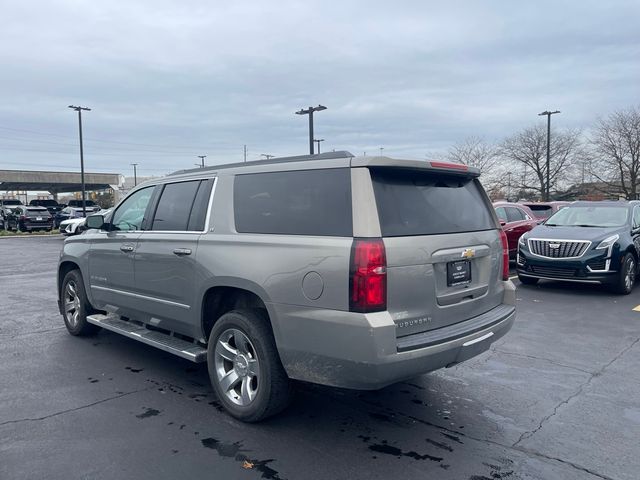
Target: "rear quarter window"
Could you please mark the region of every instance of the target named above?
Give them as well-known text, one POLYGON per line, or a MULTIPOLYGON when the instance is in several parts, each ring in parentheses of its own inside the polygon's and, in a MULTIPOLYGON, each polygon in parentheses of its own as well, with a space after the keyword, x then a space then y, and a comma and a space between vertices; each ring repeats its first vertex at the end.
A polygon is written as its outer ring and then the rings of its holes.
POLYGON ((480 184, 477 180, 468 177, 427 172, 389 170, 385 169, 372 169, 371 173, 380 222, 382 235, 387 237, 457 233, 497 229, 488 201, 480 184))
POLYGON ((349 168, 311 170, 237 175, 234 181, 234 212, 236 231, 243 233, 257 233, 322 236, 352 236, 352 219, 350 173, 349 168))

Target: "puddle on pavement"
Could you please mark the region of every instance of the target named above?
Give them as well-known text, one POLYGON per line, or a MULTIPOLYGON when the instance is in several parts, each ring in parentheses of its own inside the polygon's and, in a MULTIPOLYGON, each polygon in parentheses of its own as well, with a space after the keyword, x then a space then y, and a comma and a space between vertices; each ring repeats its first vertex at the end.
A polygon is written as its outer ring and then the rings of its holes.
POLYGON ((279 472, 268 466, 275 459, 260 460, 252 459, 242 452, 249 452, 243 448, 242 442, 226 443, 211 437, 201 440, 202 445, 206 448, 214 450, 222 457, 231 458, 241 463, 241 468, 255 470, 261 474, 261 478, 269 480, 285 480, 279 476, 279 472))
POLYGON ((137 418, 142 419, 143 419, 159 415, 161 411, 156 409, 145 407, 147 409, 141 414, 136 415, 137 418))

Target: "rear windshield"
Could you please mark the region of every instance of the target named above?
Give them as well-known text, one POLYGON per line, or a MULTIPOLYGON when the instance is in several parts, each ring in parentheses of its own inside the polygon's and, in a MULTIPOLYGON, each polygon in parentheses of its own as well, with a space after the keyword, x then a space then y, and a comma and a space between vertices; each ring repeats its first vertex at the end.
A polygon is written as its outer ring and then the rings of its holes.
POLYGON ((7 205, 5 206, 12 205, 22 205, 22 202, 19 200, 14 199, 11 199, 7 200, 2 200, 3 205, 7 205))
POLYGON ((35 207, 37 208, 28 208, 26 209, 27 213, 27 215, 32 216, 48 215, 48 212, 46 208, 40 207, 41 208, 35 207))
POLYGON ((552 208, 551 206, 547 205, 526 204, 535 215, 540 218, 547 218, 553 213, 552 208))
POLYGON ((436 174, 425 172, 372 169, 371 173, 380 221, 382 235, 386 237, 454 233, 488 230, 496 228, 492 214, 483 194, 479 182, 473 179, 459 176, 436 174))

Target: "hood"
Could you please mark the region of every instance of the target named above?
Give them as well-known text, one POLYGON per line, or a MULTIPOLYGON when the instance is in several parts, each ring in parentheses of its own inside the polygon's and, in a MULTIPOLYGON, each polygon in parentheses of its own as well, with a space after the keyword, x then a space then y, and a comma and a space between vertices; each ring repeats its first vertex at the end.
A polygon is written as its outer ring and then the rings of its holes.
POLYGON ((600 241, 614 234, 624 232, 626 227, 609 227, 605 228, 601 227, 552 227, 544 225, 538 225, 526 234, 526 238, 558 239, 561 240, 588 240, 594 242, 600 241))

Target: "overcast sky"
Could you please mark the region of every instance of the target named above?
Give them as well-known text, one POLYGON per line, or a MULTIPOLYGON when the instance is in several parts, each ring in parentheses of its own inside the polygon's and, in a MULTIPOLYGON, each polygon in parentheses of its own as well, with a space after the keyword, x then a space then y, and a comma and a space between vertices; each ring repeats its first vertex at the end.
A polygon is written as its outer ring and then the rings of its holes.
POLYGON ((194 165, 197 155, 207 155, 207 164, 242 161, 244 143, 251 161, 262 154, 291 155, 308 153, 307 117, 293 115, 296 110, 321 103, 329 109, 316 114, 316 138, 324 138, 322 149, 350 150, 354 154, 376 154, 382 146, 386 155, 424 159, 473 134, 494 142, 525 126, 545 121, 536 114, 548 108, 563 111, 552 119, 559 127, 586 128, 599 115, 640 103, 640 1, 437 1, 226 1, 0 1, 0 168, 78 170, 77 116, 66 105, 75 104, 93 108, 83 116, 86 167, 91 171, 130 173, 130 163, 139 163, 139 175, 160 174, 194 165))

